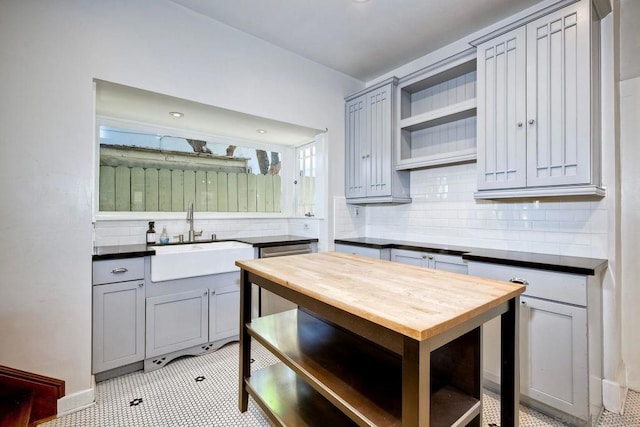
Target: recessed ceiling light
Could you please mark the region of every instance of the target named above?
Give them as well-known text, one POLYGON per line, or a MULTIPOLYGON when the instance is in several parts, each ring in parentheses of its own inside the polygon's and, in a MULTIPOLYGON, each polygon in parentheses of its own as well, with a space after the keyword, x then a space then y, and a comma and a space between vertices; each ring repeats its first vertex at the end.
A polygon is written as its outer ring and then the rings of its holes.
POLYGON ((263 129, 257 129, 256 132, 260 134, 265 134, 267 131, 263 129))
POLYGON ((358 3, 364 3, 370 0, 353 0, 353 2, 358 3))
POLYGON ((184 116, 184 114, 180 112, 170 112, 169 114, 174 117, 179 118, 184 116))

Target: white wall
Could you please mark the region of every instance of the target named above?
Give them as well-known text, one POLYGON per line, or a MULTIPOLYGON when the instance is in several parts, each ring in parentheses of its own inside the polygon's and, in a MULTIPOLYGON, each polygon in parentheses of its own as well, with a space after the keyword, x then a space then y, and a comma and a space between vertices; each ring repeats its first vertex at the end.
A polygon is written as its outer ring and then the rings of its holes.
MULTIPOLYGON (((341 195, 343 176, 343 97, 362 88, 364 84, 166 1, 124 0, 103 1, 47 0, 3 0, 0 4, 0 182, 1 252, 3 261, 0 267, 0 364, 66 380, 66 394, 81 393, 91 388, 91 293, 93 126, 92 78, 97 78, 309 127, 329 129, 329 152, 337 164, 328 183, 330 190, 341 195)), ((83 404, 82 396, 64 409, 83 404)))
POLYGON ((640 30, 637 25, 640 20, 640 3, 636 0, 621 0, 619 4, 620 10, 620 171, 621 187, 621 241, 622 287, 621 297, 622 319, 622 357, 625 362, 627 386, 635 390, 640 390, 640 341, 638 331, 640 323, 640 281, 640 265, 639 261, 640 247, 640 170, 637 163, 640 158, 640 146, 637 141, 640 130, 640 30))

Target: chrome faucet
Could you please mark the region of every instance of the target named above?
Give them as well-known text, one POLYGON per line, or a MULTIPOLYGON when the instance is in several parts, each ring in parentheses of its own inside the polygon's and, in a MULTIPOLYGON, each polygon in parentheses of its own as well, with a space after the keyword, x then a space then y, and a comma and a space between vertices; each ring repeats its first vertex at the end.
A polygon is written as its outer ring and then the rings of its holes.
POLYGON ((192 202, 189 206, 187 214, 187 221, 190 225, 188 239, 189 242, 193 242, 195 241, 195 237, 202 236, 203 231, 194 231, 194 209, 193 204, 192 202))

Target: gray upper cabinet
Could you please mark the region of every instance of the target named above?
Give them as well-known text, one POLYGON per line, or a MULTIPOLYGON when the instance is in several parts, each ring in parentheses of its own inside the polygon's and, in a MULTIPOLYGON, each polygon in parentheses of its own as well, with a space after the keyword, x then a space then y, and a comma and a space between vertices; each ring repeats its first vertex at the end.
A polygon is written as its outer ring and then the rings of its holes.
POLYGON ((478 188, 475 198, 501 198, 568 195, 605 195, 600 185, 600 151, 598 111, 599 87, 599 62, 598 21, 593 19, 590 2, 583 0, 530 22, 526 25, 479 44, 477 51, 477 102, 478 188))
POLYGON ((395 93, 398 79, 392 78, 379 84, 346 98, 345 113, 345 184, 345 195, 348 203, 357 204, 380 203, 410 203, 409 172, 395 171, 394 148, 395 118, 395 93))

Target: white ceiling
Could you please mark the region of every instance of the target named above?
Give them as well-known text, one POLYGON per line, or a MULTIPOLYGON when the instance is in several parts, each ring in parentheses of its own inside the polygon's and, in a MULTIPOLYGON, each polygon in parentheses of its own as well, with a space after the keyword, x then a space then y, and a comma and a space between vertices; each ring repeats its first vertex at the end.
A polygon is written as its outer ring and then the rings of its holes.
MULTIPOLYGON (((176 3, 298 54, 311 60, 366 82, 541 1, 539 0, 371 0, 361 3, 350 0, 171 0, 176 3)), ((169 128, 181 129, 257 142, 296 145, 307 142, 322 131, 270 120, 108 82, 97 81, 96 108, 98 115, 112 117, 169 128), (178 120, 168 115, 169 111, 180 111, 186 115, 178 120), (267 129, 267 134, 257 134, 256 129, 267 129)))
POLYGON ((500 20, 534 5, 541 0, 371 0, 364 2, 356 2, 352 0, 171 0, 181 5, 314 61, 366 82, 500 20))

